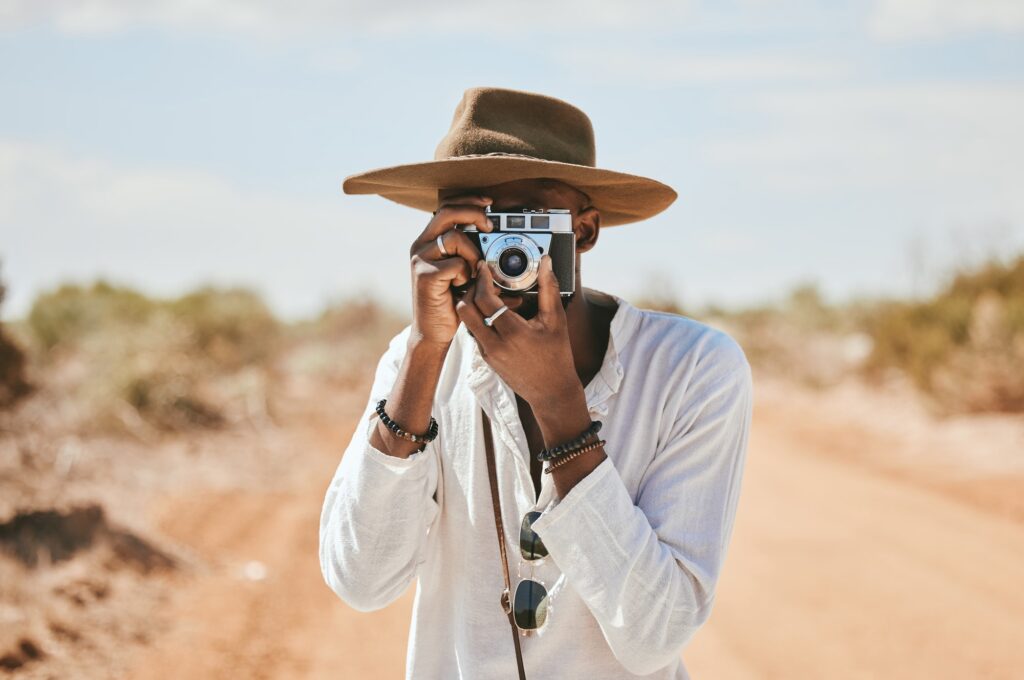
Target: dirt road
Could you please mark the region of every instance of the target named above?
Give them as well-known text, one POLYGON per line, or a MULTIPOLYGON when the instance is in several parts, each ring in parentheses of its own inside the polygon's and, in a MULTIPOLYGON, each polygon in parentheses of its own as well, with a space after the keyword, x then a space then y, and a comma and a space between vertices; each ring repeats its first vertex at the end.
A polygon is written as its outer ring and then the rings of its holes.
MULTIPOLYGON (((835 405, 826 398, 813 398, 795 409, 783 389, 759 390, 749 458, 735 531, 712 618, 683 654, 693 677, 711 680, 759 678, 1024 678, 1024 591, 1020 581, 1024 550, 1024 523, 1013 500, 1024 488, 1023 477, 1003 472, 956 481, 951 472, 915 473, 876 461, 897 460, 908 444, 827 416, 835 405)), ((402 678, 413 588, 388 609, 367 615, 355 612, 336 599, 323 583, 317 559, 317 528, 323 494, 357 414, 353 409, 331 426, 297 432, 297 445, 308 448, 308 477, 291 489, 274 493, 198 492, 192 497, 163 498, 153 504, 154 522, 171 538, 193 550, 211 567, 179 578, 172 613, 178 624, 135 658, 132 678, 402 678)))
MULTIPOLYGON (((824 423, 811 430, 816 436, 798 435, 812 420, 787 411, 784 404, 761 401, 756 412, 750 460, 733 542, 722 576, 715 612, 684 655, 694 677, 711 679, 822 678, 1024 678, 1024 588, 1020 587, 1024 558, 1024 524, 999 514, 1001 485, 995 485, 992 511, 979 507, 983 493, 970 500, 938 489, 955 489, 948 480, 912 482, 907 474, 889 474, 835 457, 823 448, 834 440, 859 441, 857 431, 829 431, 824 423)), ((967 480, 967 487, 979 495, 980 482, 967 480)))

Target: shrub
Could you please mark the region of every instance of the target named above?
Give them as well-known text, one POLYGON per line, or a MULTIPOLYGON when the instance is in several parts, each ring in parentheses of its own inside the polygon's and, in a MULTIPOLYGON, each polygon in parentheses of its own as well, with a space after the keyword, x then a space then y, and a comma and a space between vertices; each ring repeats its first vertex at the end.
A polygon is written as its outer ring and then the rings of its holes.
POLYGON ((905 371, 919 387, 934 397, 938 405, 947 411, 1024 411, 1024 259, 1023 255, 1008 263, 990 261, 975 271, 961 271, 932 299, 915 302, 889 302, 881 304, 864 318, 865 329, 874 339, 874 348, 864 367, 871 377, 892 366, 905 371))
POLYGON ((77 403, 85 429, 106 430, 124 428, 135 432, 141 423, 162 430, 217 426, 225 421, 225 405, 213 384, 252 366, 262 370, 275 352, 279 336, 279 323, 257 295, 247 290, 204 288, 173 300, 152 299, 130 289, 99 282, 89 286, 66 285, 40 296, 33 304, 27 325, 44 362, 52 365, 51 378, 77 403))
POLYGON ((205 355, 223 369, 233 370, 247 365, 264 362, 271 356, 278 338, 278 322, 259 296, 250 291, 241 289, 220 290, 208 287, 184 296, 170 303, 168 308, 189 330, 194 350, 205 355))
MULTIPOLYGON (((0 325, 0 409, 9 407, 31 391, 31 387, 25 375, 26 364, 24 352, 17 345, 6 333, 4 328, 0 325)), ((0 307, 6 295, 6 288, 0 282, 0 307)))
POLYGON ((63 285, 54 291, 40 295, 33 304, 28 317, 29 328, 44 353, 63 345, 71 345, 88 334, 99 331, 109 331, 116 327, 137 326, 146 322, 157 308, 158 304, 139 293, 129 289, 115 286, 103 281, 98 281, 91 286, 63 285))

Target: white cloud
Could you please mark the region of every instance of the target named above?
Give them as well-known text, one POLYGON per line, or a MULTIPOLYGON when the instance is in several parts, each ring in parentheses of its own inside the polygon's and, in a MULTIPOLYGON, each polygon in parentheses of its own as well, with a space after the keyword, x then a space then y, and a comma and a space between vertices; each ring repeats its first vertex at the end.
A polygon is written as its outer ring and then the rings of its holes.
POLYGON ((641 51, 618 48, 604 48, 592 50, 560 50, 554 55, 557 60, 577 72, 578 76, 606 83, 610 80, 625 80, 632 83, 641 82, 660 86, 716 84, 726 82, 805 80, 834 79, 848 73, 847 65, 828 60, 801 58, 783 55, 761 54, 716 55, 710 54, 686 54, 665 50, 657 51, 651 50, 641 51))
POLYGON ((1024 30, 1024 3, 1019 0, 876 0, 868 19, 868 29, 871 35, 880 39, 898 41, 937 38, 955 35, 983 32, 1008 33, 1018 33, 1024 30))
POLYGON ((218 30, 272 36, 283 36, 309 32, 335 32, 348 29, 394 32, 454 29, 500 35, 507 39, 512 28, 548 33, 588 26, 657 26, 658 22, 676 20, 688 14, 688 2, 661 0, 639 4, 618 0, 595 3, 580 0, 552 3, 541 0, 526 0, 512 4, 495 0, 459 0, 442 4, 403 0, 384 3, 367 0, 225 0, 206 2, 194 0, 0 0, 0 28, 39 23, 49 24, 66 33, 108 33, 142 26, 218 30))
POLYGON ((99 159, 79 158, 52 147, 0 140, 0 259, 10 295, 3 311, 8 318, 23 315, 36 294, 65 280, 89 281, 102 275, 162 294, 172 294, 206 282, 245 285, 263 291, 278 310, 290 316, 314 313, 330 298, 369 292, 403 309, 408 307, 408 275, 401 256, 380 256, 388 252, 408 253, 408 245, 424 225, 424 215, 374 198, 347 197, 338 191, 313 200, 240 187, 222 178, 199 171, 125 167, 99 159))

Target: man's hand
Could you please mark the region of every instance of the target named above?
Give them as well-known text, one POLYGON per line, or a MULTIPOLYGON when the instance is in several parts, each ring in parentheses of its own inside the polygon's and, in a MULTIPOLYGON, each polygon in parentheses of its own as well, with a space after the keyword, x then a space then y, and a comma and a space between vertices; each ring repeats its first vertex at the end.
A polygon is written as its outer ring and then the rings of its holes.
POLYGON ((485 214, 484 207, 492 202, 490 198, 473 195, 449 197, 440 202, 438 210, 410 249, 413 297, 413 318, 410 341, 447 349, 460 323, 455 310, 455 297, 450 289, 454 285, 462 286, 470 281, 482 254, 467 236, 453 227, 457 224, 474 224, 479 231, 490 232, 494 227, 485 214), (440 250, 436 242, 438 235, 442 236, 447 257, 440 250))
MULTIPOLYGON (((529 403, 548 447, 569 441, 580 434, 591 423, 583 386, 575 369, 565 311, 562 305, 557 278, 552 270, 550 256, 542 257, 539 275, 538 314, 528 321, 510 309, 499 316, 490 328, 482 321, 499 309, 503 304, 495 289, 489 266, 484 262, 480 263, 475 280, 456 307, 456 311, 478 343, 482 356, 514 392, 529 403)), ((558 498, 564 498, 575 485, 598 466, 607 456, 601 446, 570 461, 551 472, 558 498)))
POLYGON ((484 325, 484 318, 491 315, 504 304, 496 292, 490 269, 484 261, 478 265, 476 278, 455 308, 457 313, 479 344, 482 356, 514 392, 528 402, 535 411, 558 408, 567 397, 582 396, 583 388, 575 369, 565 311, 562 305, 558 281, 552 269, 550 256, 544 255, 541 261, 538 279, 538 314, 528 321, 510 309, 500 315, 491 327, 484 325))

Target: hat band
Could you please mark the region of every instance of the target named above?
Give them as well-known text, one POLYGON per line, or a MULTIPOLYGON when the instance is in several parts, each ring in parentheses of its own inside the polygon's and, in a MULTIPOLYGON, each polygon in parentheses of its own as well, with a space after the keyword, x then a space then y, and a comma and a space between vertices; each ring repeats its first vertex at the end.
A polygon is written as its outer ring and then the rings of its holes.
POLYGON ((532 160, 549 160, 525 154, 506 152, 488 152, 490 153, 476 154, 463 154, 455 156, 449 156, 446 158, 437 160, 446 160, 463 158, 493 157, 497 156, 522 158, 532 160))
MULTIPOLYGON (((520 158, 521 159, 553 163, 553 162, 568 163, 565 161, 558 161, 548 158, 543 158, 526 154, 515 153, 511 152, 491 152, 487 153, 465 154, 434 159, 439 161, 450 160, 456 160, 464 158, 477 158, 500 157, 520 158)), ((589 164, 585 165, 575 163, 569 163, 572 165, 577 165, 581 167, 595 167, 589 164)))

